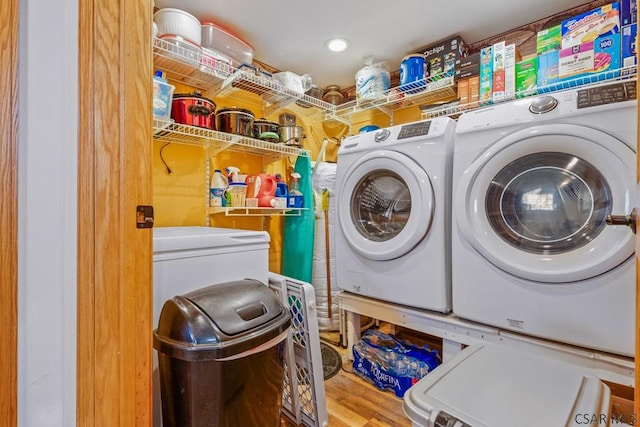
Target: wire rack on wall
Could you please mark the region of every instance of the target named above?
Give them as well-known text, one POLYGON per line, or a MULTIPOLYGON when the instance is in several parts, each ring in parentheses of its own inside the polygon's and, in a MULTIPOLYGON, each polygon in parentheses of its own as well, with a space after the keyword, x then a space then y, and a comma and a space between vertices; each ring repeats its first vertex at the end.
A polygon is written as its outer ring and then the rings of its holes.
POLYGON ((247 154, 261 155, 271 161, 276 161, 288 156, 309 156, 309 152, 301 148, 280 143, 275 143, 256 139, 240 135, 227 133, 204 128, 180 124, 167 120, 154 119, 154 140, 207 147, 211 156, 225 150, 247 154))
POLYGON ((269 75, 254 69, 236 68, 224 61, 207 58, 205 62, 202 52, 194 49, 176 45, 159 38, 153 38, 154 67, 163 70, 169 79, 187 84, 193 87, 207 92, 209 96, 236 96, 241 92, 251 93, 259 96, 264 104, 264 116, 268 115, 282 108, 294 108, 299 115, 309 116, 321 113, 329 113, 335 111, 335 106, 320 99, 295 91, 283 86, 269 75))
POLYGON ((283 86, 279 82, 268 76, 260 73, 243 70, 239 70, 231 76, 230 76, 219 93, 220 96, 227 96, 232 95, 239 91, 249 92, 260 96, 265 104, 264 111, 264 115, 269 115, 281 108, 297 106, 303 115, 310 115, 319 112, 324 112, 326 113, 335 111, 335 106, 320 99, 293 90, 283 86))
POLYGON ((201 90, 214 92, 219 91, 226 79, 236 71, 234 67, 223 61, 217 61, 213 64, 206 65, 202 60, 202 52, 195 49, 172 44, 165 40, 158 38, 153 38, 154 67, 163 70, 169 79, 187 84, 201 90))
POLYGON ((382 111, 391 117, 394 111, 417 105, 437 102, 454 99, 457 94, 453 76, 449 74, 441 74, 422 79, 383 91, 376 95, 362 99, 353 100, 336 106, 335 112, 330 112, 325 115, 325 120, 337 120, 346 124, 350 123, 352 114, 374 109, 382 111))

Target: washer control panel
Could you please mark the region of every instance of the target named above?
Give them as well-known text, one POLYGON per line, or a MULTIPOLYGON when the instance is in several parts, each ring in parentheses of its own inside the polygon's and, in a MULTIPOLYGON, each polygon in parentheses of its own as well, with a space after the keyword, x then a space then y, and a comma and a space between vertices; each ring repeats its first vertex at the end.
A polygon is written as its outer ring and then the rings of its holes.
POLYGON ((637 98, 636 81, 628 81, 626 82, 621 82, 579 90, 577 92, 577 99, 576 101, 578 109, 583 108, 625 101, 629 100, 633 100, 637 98))
POLYGON ((431 125, 431 121, 422 121, 420 122, 408 124, 401 127, 399 133, 397 137, 398 140, 408 138, 419 136, 425 136, 429 134, 429 130, 431 125))

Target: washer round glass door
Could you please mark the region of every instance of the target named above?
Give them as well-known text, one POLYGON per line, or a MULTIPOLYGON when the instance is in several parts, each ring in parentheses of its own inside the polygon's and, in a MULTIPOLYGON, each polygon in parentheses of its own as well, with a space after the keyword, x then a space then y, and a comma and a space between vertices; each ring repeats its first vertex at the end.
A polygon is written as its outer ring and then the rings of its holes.
POLYGON ((635 178, 635 153, 622 142, 605 133, 576 125, 548 125, 534 127, 509 135, 493 145, 465 170, 455 193, 454 205, 458 227, 463 235, 480 254, 502 270, 525 279, 549 283, 571 282, 586 279, 603 273, 617 266, 633 254, 635 241, 628 227, 607 227, 604 220, 608 214, 626 214, 632 210, 635 178))
POLYGON ((377 151, 365 155, 345 171, 345 177, 338 190, 338 215, 340 227, 345 239, 353 250, 365 258, 373 260, 388 260, 400 257, 412 250, 426 235, 432 223, 434 200, 432 185, 428 175, 414 160, 403 154, 391 151, 377 151))

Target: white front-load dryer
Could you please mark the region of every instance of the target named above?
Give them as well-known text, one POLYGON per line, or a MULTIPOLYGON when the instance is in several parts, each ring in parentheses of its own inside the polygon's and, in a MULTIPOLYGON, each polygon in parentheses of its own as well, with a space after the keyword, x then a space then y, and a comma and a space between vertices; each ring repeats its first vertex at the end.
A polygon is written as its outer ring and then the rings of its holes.
POLYGON ((452 276, 453 312, 461 317, 529 335, 602 351, 631 356, 634 352, 635 288, 634 234, 629 226, 605 224, 611 215, 629 215, 635 205, 637 114, 635 80, 596 85, 501 104, 463 114, 457 123, 453 173, 452 276))
POLYGON ((450 206, 449 198, 455 122, 448 118, 431 119, 359 134, 343 141, 338 153, 336 189, 338 228, 336 232, 336 264, 337 284, 340 289, 381 300, 434 311, 447 312, 451 310, 450 281, 450 206))

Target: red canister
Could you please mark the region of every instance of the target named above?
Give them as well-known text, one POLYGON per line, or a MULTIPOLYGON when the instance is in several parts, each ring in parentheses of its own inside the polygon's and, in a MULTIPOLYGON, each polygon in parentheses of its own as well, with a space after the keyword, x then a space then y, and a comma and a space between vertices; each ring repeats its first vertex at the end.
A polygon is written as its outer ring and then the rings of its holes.
POLYGON ((200 127, 215 130, 215 114, 216 104, 211 100, 202 96, 199 92, 184 94, 174 94, 172 104, 171 116, 176 123, 200 127))

